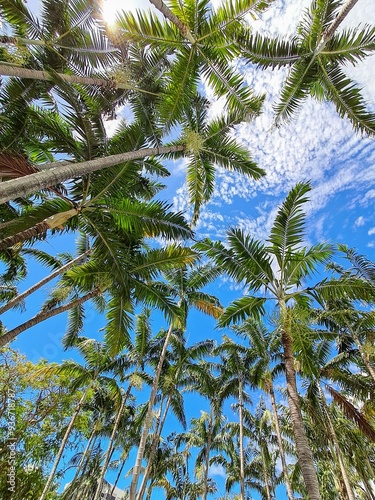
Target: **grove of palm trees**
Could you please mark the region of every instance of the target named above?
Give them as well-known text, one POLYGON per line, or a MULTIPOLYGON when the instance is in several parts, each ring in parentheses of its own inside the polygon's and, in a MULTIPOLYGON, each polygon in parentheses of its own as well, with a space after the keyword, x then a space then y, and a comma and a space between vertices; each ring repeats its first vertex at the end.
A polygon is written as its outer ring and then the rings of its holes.
POLYGON ((261 120, 268 101, 268 75, 283 79, 273 108, 270 134, 291 124, 311 101, 326 104, 371 156, 375 116, 365 90, 348 74, 375 53, 375 22, 346 27, 349 14, 364 7, 365 0, 309 0, 292 36, 278 37, 256 28, 279 0, 151 0, 148 9, 134 9, 124 2, 113 24, 106 17, 103 2, 95 0, 41 0, 37 9, 21 0, 0 0, 0 178, 0 499, 29 500, 142 500, 375 499, 375 262, 349 241, 318 238, 312 232, 314 180, 309 171, 289 188, 293 172, 285 171, 285 197, 268 215, 262 234, 230 217, 225 234, 216 229, 208 235, 202 224, 210 203, 217 203, 217 180, 234 174, 240 185, 266 186, 272 174, 240 134, 261 120), (180 210, 171 192, 181 169, 184 173, 184 209, 180 210), (259 76, 252 87, 247 70, 259 76))

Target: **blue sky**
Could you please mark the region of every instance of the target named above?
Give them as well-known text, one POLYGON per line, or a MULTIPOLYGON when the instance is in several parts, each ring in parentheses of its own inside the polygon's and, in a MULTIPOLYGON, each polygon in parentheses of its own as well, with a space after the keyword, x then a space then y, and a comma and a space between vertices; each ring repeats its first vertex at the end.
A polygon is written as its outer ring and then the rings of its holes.
MULTIPOLYGON (((354 132, 349 122, 340 118, 331 104, 307 100, 291 123, 278 128, 273 127, 272 104, 276 101, 286 70, 261 71, 234 60, 233 65, 240 68, 256 92, 266 92, 267 96, 262 115, 254 121, 237 126, 234 134, 252 153, 254 158, 267 174, 261 181, 252 181, 223 170, 218 171, 215 191, 212 200, 203 210, 197 228, 198 236, 221 240, 230 226, 240 227, 257 238, 262 239, 268 235, 278 206, 292 187, 299 181, 311 180, 313 187, 306 209, 308 214, 307 243, 322 241, 347 243, 375 262, 375 142, 354 132)), ((14 346, 20 348, 35 361, 40 356, 55 362, 66 356, 59 350, 59 340, 64 332, 67 317, 59 316, 24 333, 14 346)), ((294 30, 303 10, 309 5, 310 1, 278 1, 254 23, 254 28, 270 35, 290 35, 294 30)), ((356 67, 344 70, 363 87, 363 93, 369 104, 369 110, 375 112, 375 55, 356 67)), ((171 201, 175 209, 189 212, 184 179, 184 162, 175 162, 167 188, 162 197, 171 201)), ((187 332, 192 342, 206 337, 219 339, 221 334, 213 329, 213 322, 194 315, 187 332)), ((344 27, 375 20, 375 2, 360 0, 345 21, 344 27)), ((228 280, 220 280, 216 289, 224 305, 242 292, 228 280)), ((88 320, 85 334, 97 334, 100 321, 90 305, 87 309, 88 320)), ((222 103, 213 100, 211 90, 206 86, 207 96, 212 99, 211 116, 216 116, 222 110, 222 103)), ((33 264, 26 287, 41 275, 41 269, 33 264)), ((21 316, 15 312, 7 314, 8 325, 19 323, 21 316)), ((48 246, 58 251, 62 250, 60 240, 52 239, 48 246)), ((137 7, 148 7, 146 0, 136 2, 137 7)), ((24 318, 31 316, 33 304, 24 318)), ((113 128, 116 123, 108 123, 108 128, 113 128)), ((65 239, 67 247, 72 241, 65 239)))

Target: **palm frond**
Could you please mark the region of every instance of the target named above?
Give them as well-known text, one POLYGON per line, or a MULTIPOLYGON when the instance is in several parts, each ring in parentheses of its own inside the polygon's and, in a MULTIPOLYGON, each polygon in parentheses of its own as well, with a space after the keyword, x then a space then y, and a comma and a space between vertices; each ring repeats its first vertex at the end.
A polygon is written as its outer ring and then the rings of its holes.
POLYGON ((375 134, 375 114, 371 113, 366 110, 366 104, 361 94, 360 90, 352 80, 346 76, 336 64, 326 67, 319 63, 319 67, 321 76, 321 81, 326 91, 328 97, 335 105, 337 111, 342 118, 348 118, 352 124, 354 129, 372 136, 375 134))
POLYGON ((373 442, 375 442, 375 430, 372 426, 356 407, 346 398, 342 394, 337 391, 330 385, 326 385, 326 388, 331 395, 332 395, 333 399, 338 405, 349 419, 355 422, 359 429, 373 442))
POLYGON ((278 103, 274 106, 275 114, 275 123, 278 124, 283 121, 288 122, 293 116, 301 104, 308 96, 310 90, 315 82, 319 67, 315 57, 313 56, 297 61, 294 65, 284 83, 278 103))
POLYGON ((338 61, 344 64, 348 61, 354 65, 363 60, 375 50, 375 27, 366 24, 364 27, 345 30, 339 33, 335 33, 324 48, 320 53, 324 58, 325 60, 334 61, 338 61))
POLYGON ((226 308, 221 316, 220 316, 218 324, 222 327, 228 326, 233 323, 237 323, 243 321, 249 317, 252 317, 259 320, 261 316, 265 313, 264 305, 266 300, 262 298, 252 297, 243 297, 233 302, 226 308))
POLYGON ((247 60, 261 68, 275 68, 292 65, 293 64, 301 59, 297 39, 293 38, 290 40, 286 41, 275 38, 276 39, 267 38, 257 33, 246 32, 240 39, 242 50, 242 56, 247 60))
POLYGON ((287 254, 292 253, 298 246, 302 244, 304 233, 305 215, 302 209, 302 205, 308 200, 307 195, 311 188, 309 183, 298 183, 288 194, 287 198, 279 209, 270 233, 268 241, 272 244, 271 251, 277 257, 280 267, 283 268, 285 263, 287 254))

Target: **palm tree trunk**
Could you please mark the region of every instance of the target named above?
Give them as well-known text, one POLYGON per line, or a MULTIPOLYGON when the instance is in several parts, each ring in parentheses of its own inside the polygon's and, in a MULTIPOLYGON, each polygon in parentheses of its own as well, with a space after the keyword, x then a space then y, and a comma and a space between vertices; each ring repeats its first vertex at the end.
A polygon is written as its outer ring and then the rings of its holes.
POLYGON ((14 340, 19 334, 32 327, 51 317, 55 316, 72 308, 78 306, 88 300, 100 294, 100 290, 97 288, 85 295, 66 304, 47 311, 43 311, 37 314, 32 318, 24 323, 7 332, 0 336, 0 347, 4 346, 8 343, 14 340))
POLYGON ((242 377, 239 380, 239 393, 238 397, 239 403, 239 437, 240 443, 239 441, 240 453, 240 496, 241 500, 245 500, 245 474, 244 453, 244 449, 243 426, 243 388, 242 377))
MULTIPOLYGON (((105 88, 133 89, 134 87, 131 83, 117 82, 112 79, 98 78, 79 76, 61 73, 58 73, 59 78, 71 84, 92 85, 105 88)), ((0 66, 0 74, 4 76, 35 80, 50 81, 54 81, 54 76, 47 71, 44 71, 30 69, 19 66, 4 64, 4 61, 0 66)))
POLYGON ((25 291, 15 297, 6 304, 0 307, 0 314, 2 314, 14 307, 33 293, 52 280, 56 277, 86 258, 88 256, 89 256, 92 250, 90 249, 85 252, 76 258, 71 260, 66 264, 62 266, 35 284, 25 291))
POLYGON ((289 409, 298 459, 309 498, 309 500, 321 500, 319 489, 319 485, 312 454, 307 438, 303 422, 296 382, 296 376, 294 366, 294 359, 292 347, 292 340, 289 333, 283 328, 281 334, 285 367, 289 409))
POLYGON ((77 467, 76 472, 71 484, 75 486, 74 487, 75 492, 70 500, 77 500, 77 496, 79 493, 79 488, 82 477, 81 479, 79 476, 82 472, 82 476, 86 469, 88 463, 90 448, 94 448, 97 437, 97 429, 96 424, 97 426, 98 421, 97 421, 92 432, 83 454, 77 467), (74 481, 76 484, 74 485, 74 481))
POLYGON ((193 36, 188 26, 182 23, 180 19, 166 6, 162 0, 149 0, 151 4, 152 4, 168 19, 178 28, 184 38, 188 39, 193 45, 196 43, 196 39, 193 36))
POLYGON ((267 470, 267 466, 263 450, 261 451, 263 470, 264 480, 265 484, 267 500, 271 500, 271 496, 269 484, 269 480, 267 470))
POLYGON ((315 50, 315 54, 319 54, 323 49, 329 40, 331 39, 338 27, 343 21, 350 11, 359 0, 347 0, 343 7, 329 27, 323 32, 322 38, 320 42, 315 50))
POLYGON ((331 436, 337 456, 341 473, 343 479, 348 500, 355 500, 355 498, 350 482, 343 459, 340 446, 338 440, 337 435, 335 430, 331 419, 329 413, 326 400, 323 392, 318 381, 318 386, 321 399, 323 404, 324 412, 327 418, 329 430, 330 430, 331 436))
POLYGON ((41 496, 39 500, 45 500, 53 481, 55 473, 63 453, 76 419, 88 395, 91 385, 85 390, 85 391, 76 407, 72 417, 66 430, 54 463, 41 496))
POLYGON ((129 500, 136 500, 136 491, 140 473, 141 465, 143 458, 148 434, 151 427, 153 408, 158 387, 160 377, 168 346, 173 330, 173 325, 171 324, 166 336, 155 374, 150 395, 147 412, 142 430, 140 442, 138 450, 131 483, 129 496, 129 500))
POLYGON ((24 197, 62 182, 109 167, 123 163, 140 159, 150 156, 161 155, 185 150, 185 145, 175 145, 173 146, 168 146, 142 149, 95 159, 78 163, 65 164, 61 166, 60 162, 53 162, 49 164, 49 169, 41 171, 18 178, 10 180, 0 183, 0 204, 10 201, 15 198, 24 197))
POLYGON ((99 478, 98 483, 97 489, 93 500, 99 500, 101 496, 102 491, 102 487, 104 479, 108 466, 112 452, 114 448, 114 442, 121 417, 123 413, 132 385, 129 384, 127 391, 124 395, 114 423, 108 447, 105 456, 104 462, 101 473, 99 478))
POLYGON ((202 500, 206 500, 207 499, 208 489, 208 478, 209 462, 209 458, 211 449, 212 433, 212 417, 213 409, 212 411, 212 406, 211 404, 210 415, 209 413, 208 432, 206 449, 205 464, 203 480, 203 487, 202 500))
POLYGON ((339 26, 348 14, 358 1, 359 0, 347 0, 347 1, 343 6, 341 10, 334 20, 324 33, 323 35, 323 39, 326 43, 333 35, 339 26))
POLYGON ((124 459, 116 477, 116 479, 114 483, 111 491, 110 494, 112 497, 114 494, 114 492, 121 475, 122 472, 124 468, 126 463, 126 459, 124 459))
POLYGON ((18 233, 0 240, 0 250, 4 250, 18 243, 22 243, 30 239, 39 237, 51 229, 54 229, 61 226, 70 219, 76 215, 77 215, 78 211, 77 209, 72 209, 67 211, 55 214, 34 225, 34 226, 18 233))
POLYGON ((139 492, 137 496, 137 500, 142 500, 144 494, 146 489, 148 479, 150 474, 153 461, 160 438, 170 406, 172 396, 169 396, 164 411, 162 418, 157 423, 154 435, 152 441, 152 443, 147 465, 144 474, 139 492))
POLYGON ((273 415, 276 432, 280 453, 280 457, 281 459, 284 477, 287 494, 289 500, 294 500, 294 497, 289 478, 284 449, 280 428, 276 402, 275 395, 271 380, 268 390, 270 396, 272 409, 273 411, 273 415))

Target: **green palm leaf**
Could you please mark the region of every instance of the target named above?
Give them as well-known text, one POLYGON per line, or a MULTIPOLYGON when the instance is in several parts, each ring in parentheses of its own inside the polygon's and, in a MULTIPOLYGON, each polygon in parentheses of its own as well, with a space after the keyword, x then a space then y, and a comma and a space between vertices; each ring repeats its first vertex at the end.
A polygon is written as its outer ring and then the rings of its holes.
POLYGON ((367 112, 364 99, 361 95, 360 88, 357 87, 355 83, 344 74, 336 64, 326 67, 320 64, 321 82, 325 89, 327 94, 335 105, 337 111, 341 117, 349 119, 352 124, 354 129, 371 135, 375 133, 375 114, 367 112))
POLYGON ((108 303, 106 316, 105 337, 105 343, 108 348, 108 352, 112 355, 116 355, 122 351, 124 347, 131 345, 130 336, 130 329, 132 325, 132 320, 130 315, 133 311, 129 298, 122 294, 112 294, 112 296, 108 303))
POLYGON ((332 387, 326 384, 327 389, 332 396, 335 402, 342 410, 349 419, 355 422, 359 429, 373 442, 375 442, 375 430, 372 426, 355 406, 346 398, 332 387))
POLYGON ((274 68, 291 65, 301 59, 297 39, 291 39, 290 41, 286 41, 278 39, 269 39, 257 33, 253 34, 249 32, 246 32, 241 36, 240 41, 242 48, 242 56, 259 67, 264 69, 269 67, 274 68))
POLYGON ((149 202, 144 202, 126 199, 122 199, 117 201, 109 211, 117 227, 127 232, 134 231, 139 234, 143 233, 147 237, 161 236, 168 239, 191 238, 193 234, 192 230, 190 229, 181 213, 175 213, 167 210, 172 207, 164 202, 155 201, 149 202))
MULTIPOLYGON (((266 251, 266 247, 260 242, 243 233, 241 229, 231 229, 228 233, 228 240, 234 255, 235 260, 241 268, 240 274, 232 275, 239 281, 243 280, 255 290, 259 290, 263 286, 268 286, 268 283, 272 282, 273 277, 273 273, 271 265, 271 261, 266 251)), ((227 272, 229 262, 224 264, 227 272)))
POLYGON ((272 244, 271 251, 276 257, 281 269, 285 264, 287 254, 292 253, 303 241, 304 233, 305 215, 302 210, 302 206, 308 199, 306 195, 311 190, 310 183, 299 183, 291 190, 282 205, 279 209, 268 240, 272 244))
POLYGON ((342 32, 334 35, 321 52, 321 55, 326 59, 332 61, 337 61, 344 64, 347 62, 354 64, 362 60, 371 52, 375 51, 375 27, 367 25, 365 27, 345 30, 342 32))
POLYGON ((282 89, 279 101, 274 107, 275 113, 275 120, 276 124, 279 124, 281 120, 289 121, 296 112, 302 102, 307 98, 316 78, 316 75, 318 71, 318 64, 314 56, 296 61, 286 80, 282 89))
POLYGON ((219 326, 224 327, 228 326, 231 324, 240 322, 245 320, 246 318, 251 317, 256 319, 260 319, 265 312, 264 305, 267 299, 255 297, 247 296, 234 301, 228 306, 220 317, 218 322, 219 326))

